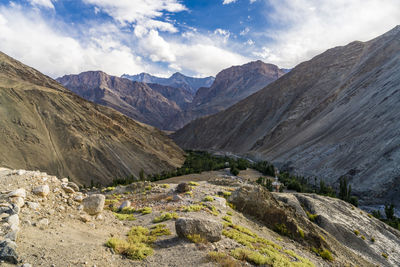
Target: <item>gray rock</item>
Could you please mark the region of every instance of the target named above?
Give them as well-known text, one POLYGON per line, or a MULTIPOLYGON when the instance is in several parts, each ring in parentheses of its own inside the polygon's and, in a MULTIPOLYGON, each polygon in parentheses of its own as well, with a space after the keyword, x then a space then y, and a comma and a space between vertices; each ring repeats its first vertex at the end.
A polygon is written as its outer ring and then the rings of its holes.
POLYGON ((18 236, 19 229, 18 226, 16 230, 13 230, 7 233, 7 234, 3 237, 8 239, 15 242, 16 241, 18 236))
POLYGON ((189 235, 197 234, 204 238, 210 242, 216 242, 220 240, 223 227, 222 224, 214 220, 209 219, 197 218, 180 218, 176 220, 175 225, 176 231, 178 236, 185 238, 189 235))
POLYGON ((36 202, 26 202, 27 206, 31 209, 34 210, 38 210, 40 208, 40 204, 36 202))
POLYGON ((130 207, 131 206, 131 202, 128 200, 127 200, 123 202, 122 203, 119 208, 121 211, 123 208, 130 207))
POLYGON ((79 202, 79 203, 83 201, 83 196, 82 195, 78 195, 74 197, 74 201, 79 202))
POLYGON ((10 226, 15 225, 17 225, 18 227, 19 223, 19 216, 16 214, 9 216, 7 221, 10 226))
POLYGON ((0 260, 3 261, 13 264, 17 264, 18 262, 18 256, 15 250, 16 248, 16 243, 8 239, 5 240, 1 241, 0 242, 0 260))
POLYGON ((176 202, 182 201, 184 199, 179 195, 174 195, 173 197, 173 201, 176 202))
POLYGON ((64 184, 63 183, 62 187, 65 192, 70 194, 75 193, 75 190, 72 188, 64 184))
POLYGON ((28 263, 26 263, 21 266, 22 267, 32 267, 32 265, 28 263))
POLYGON ((38 186, 33 189, 33 193, 36 195, 38 195, 44 197, 48 195, 50 191, 49 187, 46 183, 45 185, 38 186))
POLYGON ((79 187, 79 186, 72 182, 68 182, 67 186, 71 188, 75 191, 78 192, 80 190, 79 187))
POLYGON ((13 191, 8 194, 8 197, 19 197, 26 198, 26 192, 24 188, 20 188, 18 189, 13 191))
POLYGON ((11 200, 11 202, 18 206, 19 208, 23 207, 25 203, 24 198, 20 197, 13 197, 11 200))
POLYGON ((176 191, 179 193, 184 193, 190 191, 191 189, 189 185, 190 184, 185 183, 181 183, 177 185, 176 191))
POLYGON ((105 200, 105 196, 101 194, 93 194, 84 199, 83 202, 82 201, 84 211, 91 215, 95 215, 102 212, 104 207, 105 200))

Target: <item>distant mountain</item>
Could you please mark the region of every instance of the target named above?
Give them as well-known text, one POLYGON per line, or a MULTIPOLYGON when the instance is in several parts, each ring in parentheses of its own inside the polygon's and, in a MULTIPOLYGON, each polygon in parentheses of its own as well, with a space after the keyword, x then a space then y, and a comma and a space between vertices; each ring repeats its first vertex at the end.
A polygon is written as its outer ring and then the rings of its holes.
POLYGON ((174 87, 184 89, 194 95, 200 87, 209 87, 213 82, 215 78, 211 77, 199 78, 189 77, 177 72, 172 75, 171 77, 167 78, 162 78, 150 75, 151 74, 143 73, 136 75, 131 75, 125 74, 120 77, 128 79, 135 81, 146 83, 154 83, 162 85, 174 87))
POLYGON ((72 91, 90 101, 113 108, 132 118, 159 128, 167 130, 172 130, 169 126, 169 119, 174 117, 181 112, 181 108, 191 101, 192 97, 186 90, 155 84, 150 84, 139 82, 134 82, 127 79, 109 75, 100 71, 89 71, 76 75, 66 75, 56 80, 72 91))
POLYGON ((183 148, 228 151, 242 154, 246 153, 262 159, 270 160, 278 164, 286 164, 286 168, 291 169, 302 175, 319 177, 332 184, 337 183, 339 177, 345 175, 349 178, 354 192, 362 196, 365 202, 394 202, 400 206, 400 172, 398 164, 400 160, 399 116, 400 104, 400 25, 396 29, 368 42, 353 42, 345 46, 330 49, 308 61, 300 64, 285 75, 261 90, 220 113, 191 122, 173 135, 174 140, 183 148))
POLYGON ((155 173, 176 168, 182 164, 184 159, 182 150, 160 131, 150 126, 135 121, 112 109, 91 103, 68 90, 52 79, 0 52, 0 166, 18 169, 38 169, 45 172, 62 177, 68 177, 81 184, 89 185, 92 181, 96 183, 109 184, 115 178, 125 177, 132 174, 138 176, 141 169, 148 173, 155 173))

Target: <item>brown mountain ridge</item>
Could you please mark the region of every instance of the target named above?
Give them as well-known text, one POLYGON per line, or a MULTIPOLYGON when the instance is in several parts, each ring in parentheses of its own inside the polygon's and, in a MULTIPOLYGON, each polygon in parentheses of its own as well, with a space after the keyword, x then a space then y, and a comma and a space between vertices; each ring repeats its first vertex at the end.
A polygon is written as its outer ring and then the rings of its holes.
POLYGON ((183 161, 183 151, 176 146, 171 140, 158 130, 150 126, 135 121, 111 109, 87 101, 66 89, 52 79, 0 52, 0 165, 11 168, 38 169, 58 176, 67 177, 82 184, 89 184, 90 182, 107 184, 117 177, 125 177, 132 174, 137 175, 142 168, 147 173, 155 173, 179 166, 183 161))

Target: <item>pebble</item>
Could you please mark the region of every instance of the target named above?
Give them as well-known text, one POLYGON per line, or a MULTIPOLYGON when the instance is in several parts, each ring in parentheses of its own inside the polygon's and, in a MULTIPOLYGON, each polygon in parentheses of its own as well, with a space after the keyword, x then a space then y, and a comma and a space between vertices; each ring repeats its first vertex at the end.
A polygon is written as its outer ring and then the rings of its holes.
POLYGON ((8 197, 19 197, 26 198, 26 192, 24 188, 20 188, 18 189, 13 191, 8 194, 8 197))

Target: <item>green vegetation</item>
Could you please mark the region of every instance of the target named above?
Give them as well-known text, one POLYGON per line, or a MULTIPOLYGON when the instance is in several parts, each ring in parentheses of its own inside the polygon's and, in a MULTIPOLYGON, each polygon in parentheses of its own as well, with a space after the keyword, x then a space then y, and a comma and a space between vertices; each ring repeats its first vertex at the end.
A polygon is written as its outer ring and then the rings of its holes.
POLYGON ((381 257, 385 257, 383 258, 388 259, 388 254, 384 253, 380 254, 383 256, 381 257))
POLYGON ((171 231, 168 228, 167 229, 165 224, 158 224, 158 225, 151 227, 150 235, 152 236, 156 236, 171 235, 171 231))
POLYGON ((272 184, 272 180, 270 178, 264 177, 259 177, 256 182, 261 185, 268 189, 268 191, 272 192, 273 190, 272 184))
POLYGON ((318 217, 318 214, 313 214, 307 211, 306 212, 306 213, 310 221, 315 222, 317 217, 318 217))
POLYGON ((182 209, 184 212, 196 212, 201 210, 205 207, 203 205, 195 204, 193 205, 187 206, 183 206, 182 209))
POLYGON ((365 236, 363 235, 361 235, 361 239, 365 240, 365 236))
POLYGON ((167 212, 160 215, 161 216, 156 217, 153 219, 153 223, 158 223, 169 220, 173 219, 177 219, 178 218, 178 214, 174 212, 172 213, 167 212))
POLYGON ((214 198, 212 196, 207 196, 202 200, 206 202, 210 202, 214 201, 214 198))
POLYGON ((206 211, 209 211, 212 215, 217 216, 219 215, 219 213, 215 206, 205 206, 209 209, 206 211))
POLYGON ((192 235, 187 235, 186 238, 192 242, 198 244, 198 243, 202 243, 204 244, 208 242, 207 239, 198 234, 194 234, 192 235))
POLYGON ((223 194, 223 197, 228 198, 230 196, 231 196, 232 193, 227 191, 225 191, 221 194, 223 194))
POLYGON ((304 239, 305 237, 305 235, 303 229, 302 230, 299 226, 298 228, 298 232, 300 236, 300 237, 304 239))
POLYGON ((240 171, 239 170, 236 166, 232 166, 230 169, 230 173, 235 176, 237 176, 238 175, 240 171))
POLYGON ((152 208, 150 207, 145 207, 143 208, 138 210, 138 212, 139 212, 143 215, 152 213, 152 208))
POLYGON ((148 191, 152 189, 152 186, 150 185, 146 186, 145 185, 145 190, 148 191))
POLYGON ((241 266, 241 264, 237 263, 233 258, 225 253, 221 252, 212 251, 208 253, 208 259, 219 264, 219 266, 226 267, 232 267, 241 266))
POLYGON ((229 216, 225 216, 223 217, 222 218, 222 219, 230 223, 232 223, 232 218, 229 216))
POLYGON ((142 260, 149 256, 153 254, 154 252, 151 246, 156 240, 158 236, 168 234, 169 229, 164 229, 165 225, 159 225, 151 231, 147 228, 136 226, 132 227, 128 234, 127 240, 116 238, 112 238, 107 241, 105 245, 113 249, 116 253, 124 255, 131 259, 136 260, 142 260))
POLYGON ((199 186, 199 183, 191 181, 188 183, 190 186, 199 186))
POLYGON ((233 214, 231 211, 227 211, 226 214, 230 216, 234 215, 233 214))
POLYGON ((395 206, 392 204, 388 205, 385 205, 385 208, 384 208, 386 219, 385 217, 384 219, 379 210, 376 210, 372 211, 372 215, 378 219, 384 222, 394 228, 398 230, 400 230, 400 218, 396 217, 394 211, 395 206))
POLYGON ((348 185, 348 182, 346 177, 340 177, 339 196, 339 198, 354 205, 354 206, 358 206, 358 201, 357 197, 351 196, 351 185, 348 185))
POLYGON ((117 219, 122 220, 132 221, 136 220, 136 219, 133 214, 121 214, 113 212, 115 213, 113 213, 117 219))
POLYGON ((358 230, 354 230, 354 234, 358 236, 360 233, 358 230))
POLYGON ((332 261, 334 260, 332 254, 329 250, 325 249, 320 249, 318 250, 317 248, 313 247, 310 249, 319 256, 324 259, 328 261, 332 261))
POLYGON ((373 237, 372 236, 370 240, 373 244, 375 242, 375 238, 373 237))
POLYGON ((115 187, 114 186, 111 186, 101 189, 101 192, 105 193, 103 192, 109 192, 115 190, 115 187))
POLYGON ((289 236, 291 234, 284 223, 280 223, 282 224, 275 224, 274 231, 275 231, 280 234, 285 236, 289 236))
POLYGON ((169 184, 162 184, 161 187, 165 189, 168 189, 170 187, 169 184))

